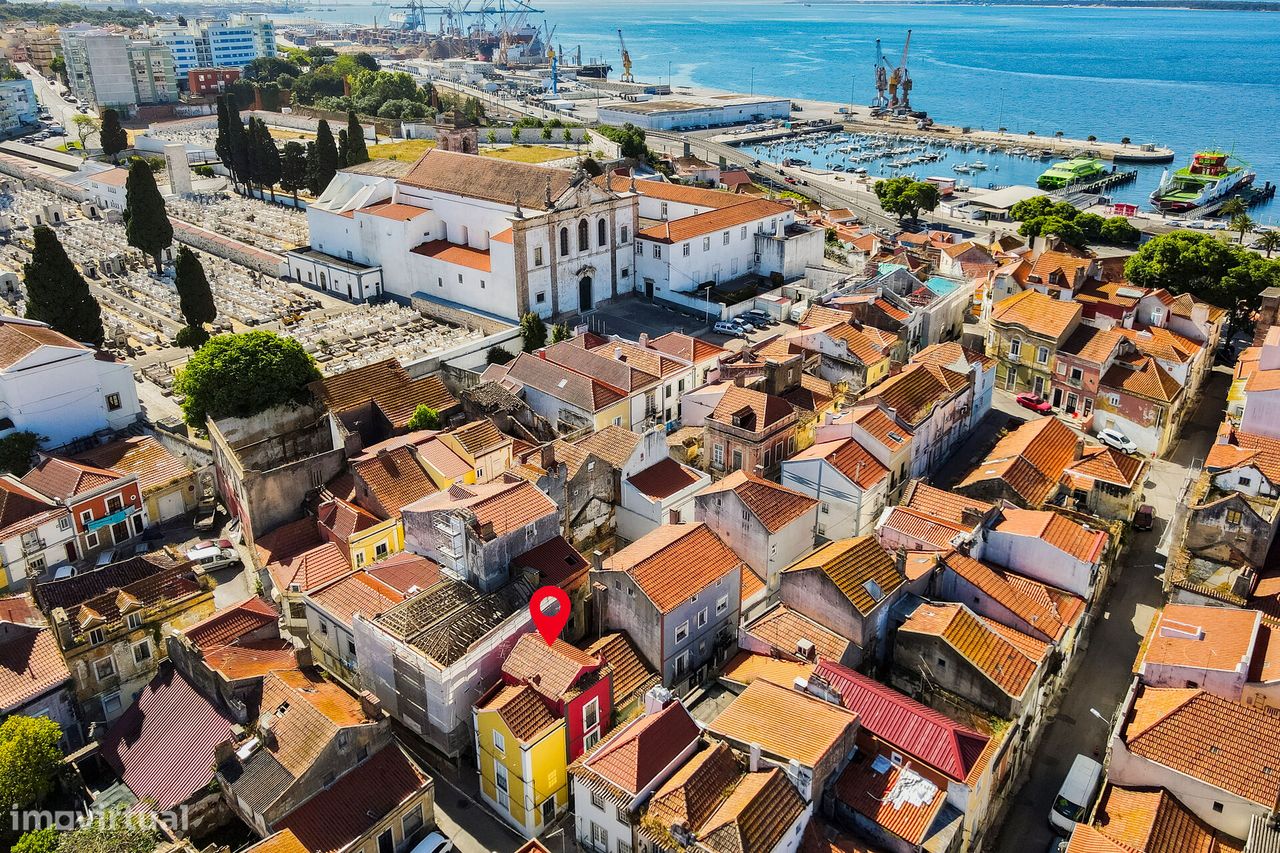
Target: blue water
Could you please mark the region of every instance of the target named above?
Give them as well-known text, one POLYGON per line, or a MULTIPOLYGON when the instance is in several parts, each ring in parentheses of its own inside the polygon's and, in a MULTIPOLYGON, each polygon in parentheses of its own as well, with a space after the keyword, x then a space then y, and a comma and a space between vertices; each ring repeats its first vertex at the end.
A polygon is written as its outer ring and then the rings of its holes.
MULTIPOLYGON (((553 40, 571 55, 580 44, 584 58, 602 57, 620 71, 616 29, 622 26, 638 78, 842 102, 868 103, 873 94, 874 39, 882 38, 887 57, 897 59, 907 27, 914 29, 909 63, 914 83, 912 102, 943 123, 1071 136, 1158 143, 1174 148, 1182 165, 1196 149, 1219 146, 1251 164, 1261 181, 1280 181, 1280 12, 869 4, 641 0, 596 2, 545 0, 538 4, 556 30, 553 40)), ((331 20, 387 20, 387 6, 350 6, 309 16, 331 20)), ((1140 183, 1115 193, 1116 197, 1146 196, 1161 170, 1147 168, 1140 183)), ((1255 219, 1274 221, 1280 205, 1255 210, 1255 219)), ((1002 166, 1001 183, 1013 168, 1002 166)), ((994 174, 972 183, 998 180, 994 174)))

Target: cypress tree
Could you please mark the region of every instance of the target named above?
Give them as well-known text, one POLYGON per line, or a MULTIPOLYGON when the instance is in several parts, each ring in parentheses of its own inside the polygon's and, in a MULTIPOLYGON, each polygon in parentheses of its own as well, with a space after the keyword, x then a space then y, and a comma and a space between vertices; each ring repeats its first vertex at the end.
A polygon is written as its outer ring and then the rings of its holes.
POLYGON ((280 185, 283 190, 292 194, 294 205, 297 206, 297 197, 298 191, 307 187, 307 160, 306 151, 300 142, 291 140, 284 143, 281 161, 281 170, 280 185))
POLYGON ((339 168, 348 165, 349 151, 349 139, 346 129, 340 129, 338 133, 337 153, 339 168))
POLYGON ((172 244, 173 229, 167 214, 164 200, 158 189, 151 168, 145 161, 135 160, 130 168, 126 184, 126 208, 124 214, 128 244, 150 254, 155 262, 157 274, 163 274, 161 252, 172 244))
POLYGON ((197 255, 186 246, 179 246, 175 267, 175 283, 180 302, 180 310, 190 327, 200 327, 215 320, 218 315, 212 292, 203 267, 197 255))
POLYGON ((320 196, 319 177, 319 166, 317 149, 314 142, 308 142, 306 146, 305 163, 305 176, 306 186, 309 192, 316 197, 320 196))
POLYGON ((316 186, 320 189, 316 194, 322 193, 334 177, 341 164, 338 154, 338 150, 328 123, 322 119, 319 123, 315 145, 317 165, 316 174, 316 186))
POLYGON ((30 261, 24 265, 24 281, 27 293, 26 318, 48 323, 54 329, 76 340, 100 346, 104 339, 100 308, 83 277, 69 258, 54 232, 46 226, 37 226, 33 233, 34 247, 30 261))
POLYGON ((110 156, 113 163, 118 163, 118 154, 128 148, 128 140, 127 133, 121 125, 118 112, 108 107, 101 113, 101 128, 99 132, 101 142, 104 153, 110 156))
POLYGON ((229 124, 231 148, 232 172, 238 182, 248 191, 253 180, 251 156, 251 147, 248 132, 240 122, 238 116, 229 114, 230 124, 229 124))
POLYGON ((231 170, 231 156, 229 118, 229 111, 235 100, 234 95, 227 94, 218 96, 217 101, 217 134, 215 144, 215 151, 225 169, 231 170))
POLYGON ((368 162, 370 158, 363 133, 363 127, 359 124, 355 111, 349 111, 348 117, 347 140, 347 152, 346 165, 353 166, 368 162))
POLYGON ((264 120, 259 119, 257 162, 257 175, 260 186, 265 186, 270 190, 273 204, 275 200, 274 190, 276 183, 280 181, 282 176, 282 163, 279 151, 264 120))

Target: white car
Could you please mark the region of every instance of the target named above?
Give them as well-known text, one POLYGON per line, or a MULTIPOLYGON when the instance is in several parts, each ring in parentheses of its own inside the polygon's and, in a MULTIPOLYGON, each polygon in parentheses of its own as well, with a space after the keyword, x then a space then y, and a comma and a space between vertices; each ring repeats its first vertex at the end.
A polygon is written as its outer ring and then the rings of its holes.
POLYGON ((449 853, 453 847, 453 841, 439 832, 432 832, 416 845, 412 849, 411 853, 449 853))
POLYGON ((1111 428, 1107 428, 1100 431, 1097 435, 1098 439, 1103 443, 1115 449, 1128 453, 1137 453, 1138 449, 1135 443, 1123 433, 1118 430, 1111 428))

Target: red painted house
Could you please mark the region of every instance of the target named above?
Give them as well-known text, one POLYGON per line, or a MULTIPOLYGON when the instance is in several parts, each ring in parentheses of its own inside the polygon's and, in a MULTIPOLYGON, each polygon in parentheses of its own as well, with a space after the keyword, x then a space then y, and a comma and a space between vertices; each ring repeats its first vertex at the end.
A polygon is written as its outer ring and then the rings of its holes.
POLYGON ((561 640, 549 646, 536 632, 521 636, 503 664, 502 675, 504 682, 510 685, 528 685, 536 691, 553 717, 564 718, 566 725, 567 762, 572 762, 599 740, 602 734, 612 728, 612 674, 600 657, 593 656, 561 640))
POLYGON ((24 484, 51 499, 66 506, 71 513, 80 557, 140 536, 150 523, 136 475, 52 456, 43 456, 38 464, 22 478, 24 484))

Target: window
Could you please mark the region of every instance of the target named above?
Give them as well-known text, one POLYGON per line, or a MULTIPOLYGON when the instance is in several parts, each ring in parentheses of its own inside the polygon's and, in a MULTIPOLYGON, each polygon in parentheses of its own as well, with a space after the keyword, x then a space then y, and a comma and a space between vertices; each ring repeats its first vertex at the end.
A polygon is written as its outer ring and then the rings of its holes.
POLYGON ((544 304, 546 300, 546 296, 545 292, 540 292, 536 294, 535 301, 539 304, 544 304))
POLYGON ((686 621, 676 628, 675 635, 675 642, 679 643, 683 641, 687 638, 689 630, 689 623, 686 621))
POLYGON ((389 545, 385 541, 378 543, 375 547, 375 560, 380 560, 388 556, 389 552, 389 545))
POLYGON ((1042 346, 1038 348, 1036 360, 1038 364, 1047 364, 1049 359, 1049 349, 1042 346))
POLYGON ((81 523, 87 526, 93 519, 93 515, 92 510, 86 509, 81 512, 80 517, 81 523))
MULTIPOLYGON (((603 810, 603 801, 599 794, 592 790, 590 799, 593 807, 599 810, 603 810)), ((597 827, 593 823, 593 837, 597 827)))
POLYGON ((121 399, 119 393, 111 393, 106 395, 106 404, 109 411, 114 411, 119 410, 122 406, 121 399))
POLYGON ((696 626, 700 628, 704 627, 708 621, 708 610, 704 608, 697 613, 696 622, 696 626))
POLYGON ((1010 357, 1016 359, 1020 357, 1021 343, 1020 339, 1015 339, 1010 341, 1009 353, 1010 357))
POLYGON ((722 241, 723 245, 729 245, 730 241, 730 234, 729 230, 722 233, 722 241))
POLYGON ((104 641, 105 637, 104 629, 100 628, 94 628, 89 633, 89 641, 91 645, 99 645, 104 641))
POLYGON ((1214 801, 1212 804, 1212 808, 1214 812, 1221 813, 1224 809, 1224 805, 1220 802, 1214 801))
POLYGON ((740 239, 746 239, 747 237, 748 229, 746 225, 742 225, 740 231, 740 239))
POLYGON ((1238 484, 1243 487, 1247 487, 1251 486, 1251 478, 1247 476, 1241 475, 1238 479, 1238 484))
POLYGON ((395 853, 395 848, 393 830, 389 828, 379 834, 377 841, 377 853, 395 853))
POLYGON ((661 245, 654 243, 652 249, 652 257, 660 259, 662 256, 661 251, 661 245))
POLYGON ((1226 523, 1230 526, 1239 526, 1242 522, 1243 518, 1242 511, 1238 510, 1228 510, 1226 513, 1226 523))
POLYGON ((505 739, 503 734, 496 729, 492 731, 492 740, 494 748, 499 754, 505 755, 505 739))
POLYGON ((726 595, 721 597, 717 600, 716 607, 716 614, 719 615, 723 614, 727 610, 728 604, 728 596, 726 595))
POLYGON ((578 222, 578 251, 589 251, 589 229, 587 221, 585 219, 578 222))
POLYGON ((617 842, 617 853, 631 853, 631 845, 621 838, 619 838, 617 842))
POLYGON ((665 220, 668 216, 668 202, 660 202, 660 218, 665 220))
POLYGON ((1070 381, 1073 383, 1080 383, 1083 377, 1083 373, 1081 369, 1073 366, 1070 371, 1070 381))
POLYGON ((364 564, 365 560, 365 556, 363 552, 356 552, 355 557, 355 565, 357 569, 361 568, 364 564))
MULTIPOLYGON (((608 841, 609 837, 606 830, 594 822, 591 822, 591 844, 596 850, 603 851, 608 851, 608 841)), ((597 799, 593 793, 593 805, 597 799)))
POLYGON ((102 706, 105 715, 109 718, 119 712, 122 706, 120 694, 118 692, 105 695, 102 699, 102 706))
POLYGON ((587 733, 584 737, 584 751, 589 751, 599 742, 600 736, 600 731, 597 729, 587 733))
POLYGON ((599 723, 599 713, 598 700, 593 698, 583 707, 583 727, 584 731, 589 731, 598 727, 599 723))
POLYGON ((682 246, 682 257, 690 257, 690 244, 685 242, 682 246))
POLYGON ((423 825, 423 817, 420 803, 413 810, 402 817, 402 839, 410 839, 423 825))
POLYGON ((563 257, 569 255, 569 233, 567 227, 561 227, 559 235, 559 243, 560 255, 563 257))
POLYGON ((600 247, 606 246, 608 241, 608 228, 605 220, 603 218, 598 220, 597 229, 597 240, 600 247))
POLYGON ((113 658, 109 656, 93 662, 95 677, 100 681, 109 678, 114 675, 116 671, 113 658))
POLYGON ((829 503, 824 501, 821 504, 821 510, 822 514, 829 514, 829 503))
POLYGON ((65 516, 60 517, 57 524, 58 529, 62 531, 69 529, 71 525, 71 521, 70 516, 65 516))
POLYGON ((135 663, 140 665, 151 659, 152 655, 151 647, 149 641, 144 640, 133 647, 133 655, 135 663))
POLYGON ((556 809, 555 797, 552 795, 542 802, 541 813, 542 821, 544 825, 549 824, 554 821, 556 809))
POLYGON ((329 626, 327 620, 321 619, 319 622, 319 633, 323 636, 327 636, 329 633, 329 626))
POLYGON ((1118 394, 1110 393, 1105 395, 1107 401, 1109 405, 1114 406, 1118 406, 1120 403, 1120 398, 1118 394))
POLYGON ((942 658, 937 658, 937 665, 939 669, 946 669, 946 660, 942 658))
POLYGON ((126 623, 129 630, 135 630, 142 626, 142 618, 140 613, 129 613, 126 618, 126 623))
POLYGON ((709 251, 711 244, 711 239, 709 236, 705 236, 703 240, 703 251, 709 251))
POLYGON ((625 244, 629 243, 629 230, 628 226, 621 226, 620 235, 620 243, 625 244))
POLYGON ((543 254, 542 247, 534 247, 533 262, 534 266, 541 266, 543 262, 543 254))

